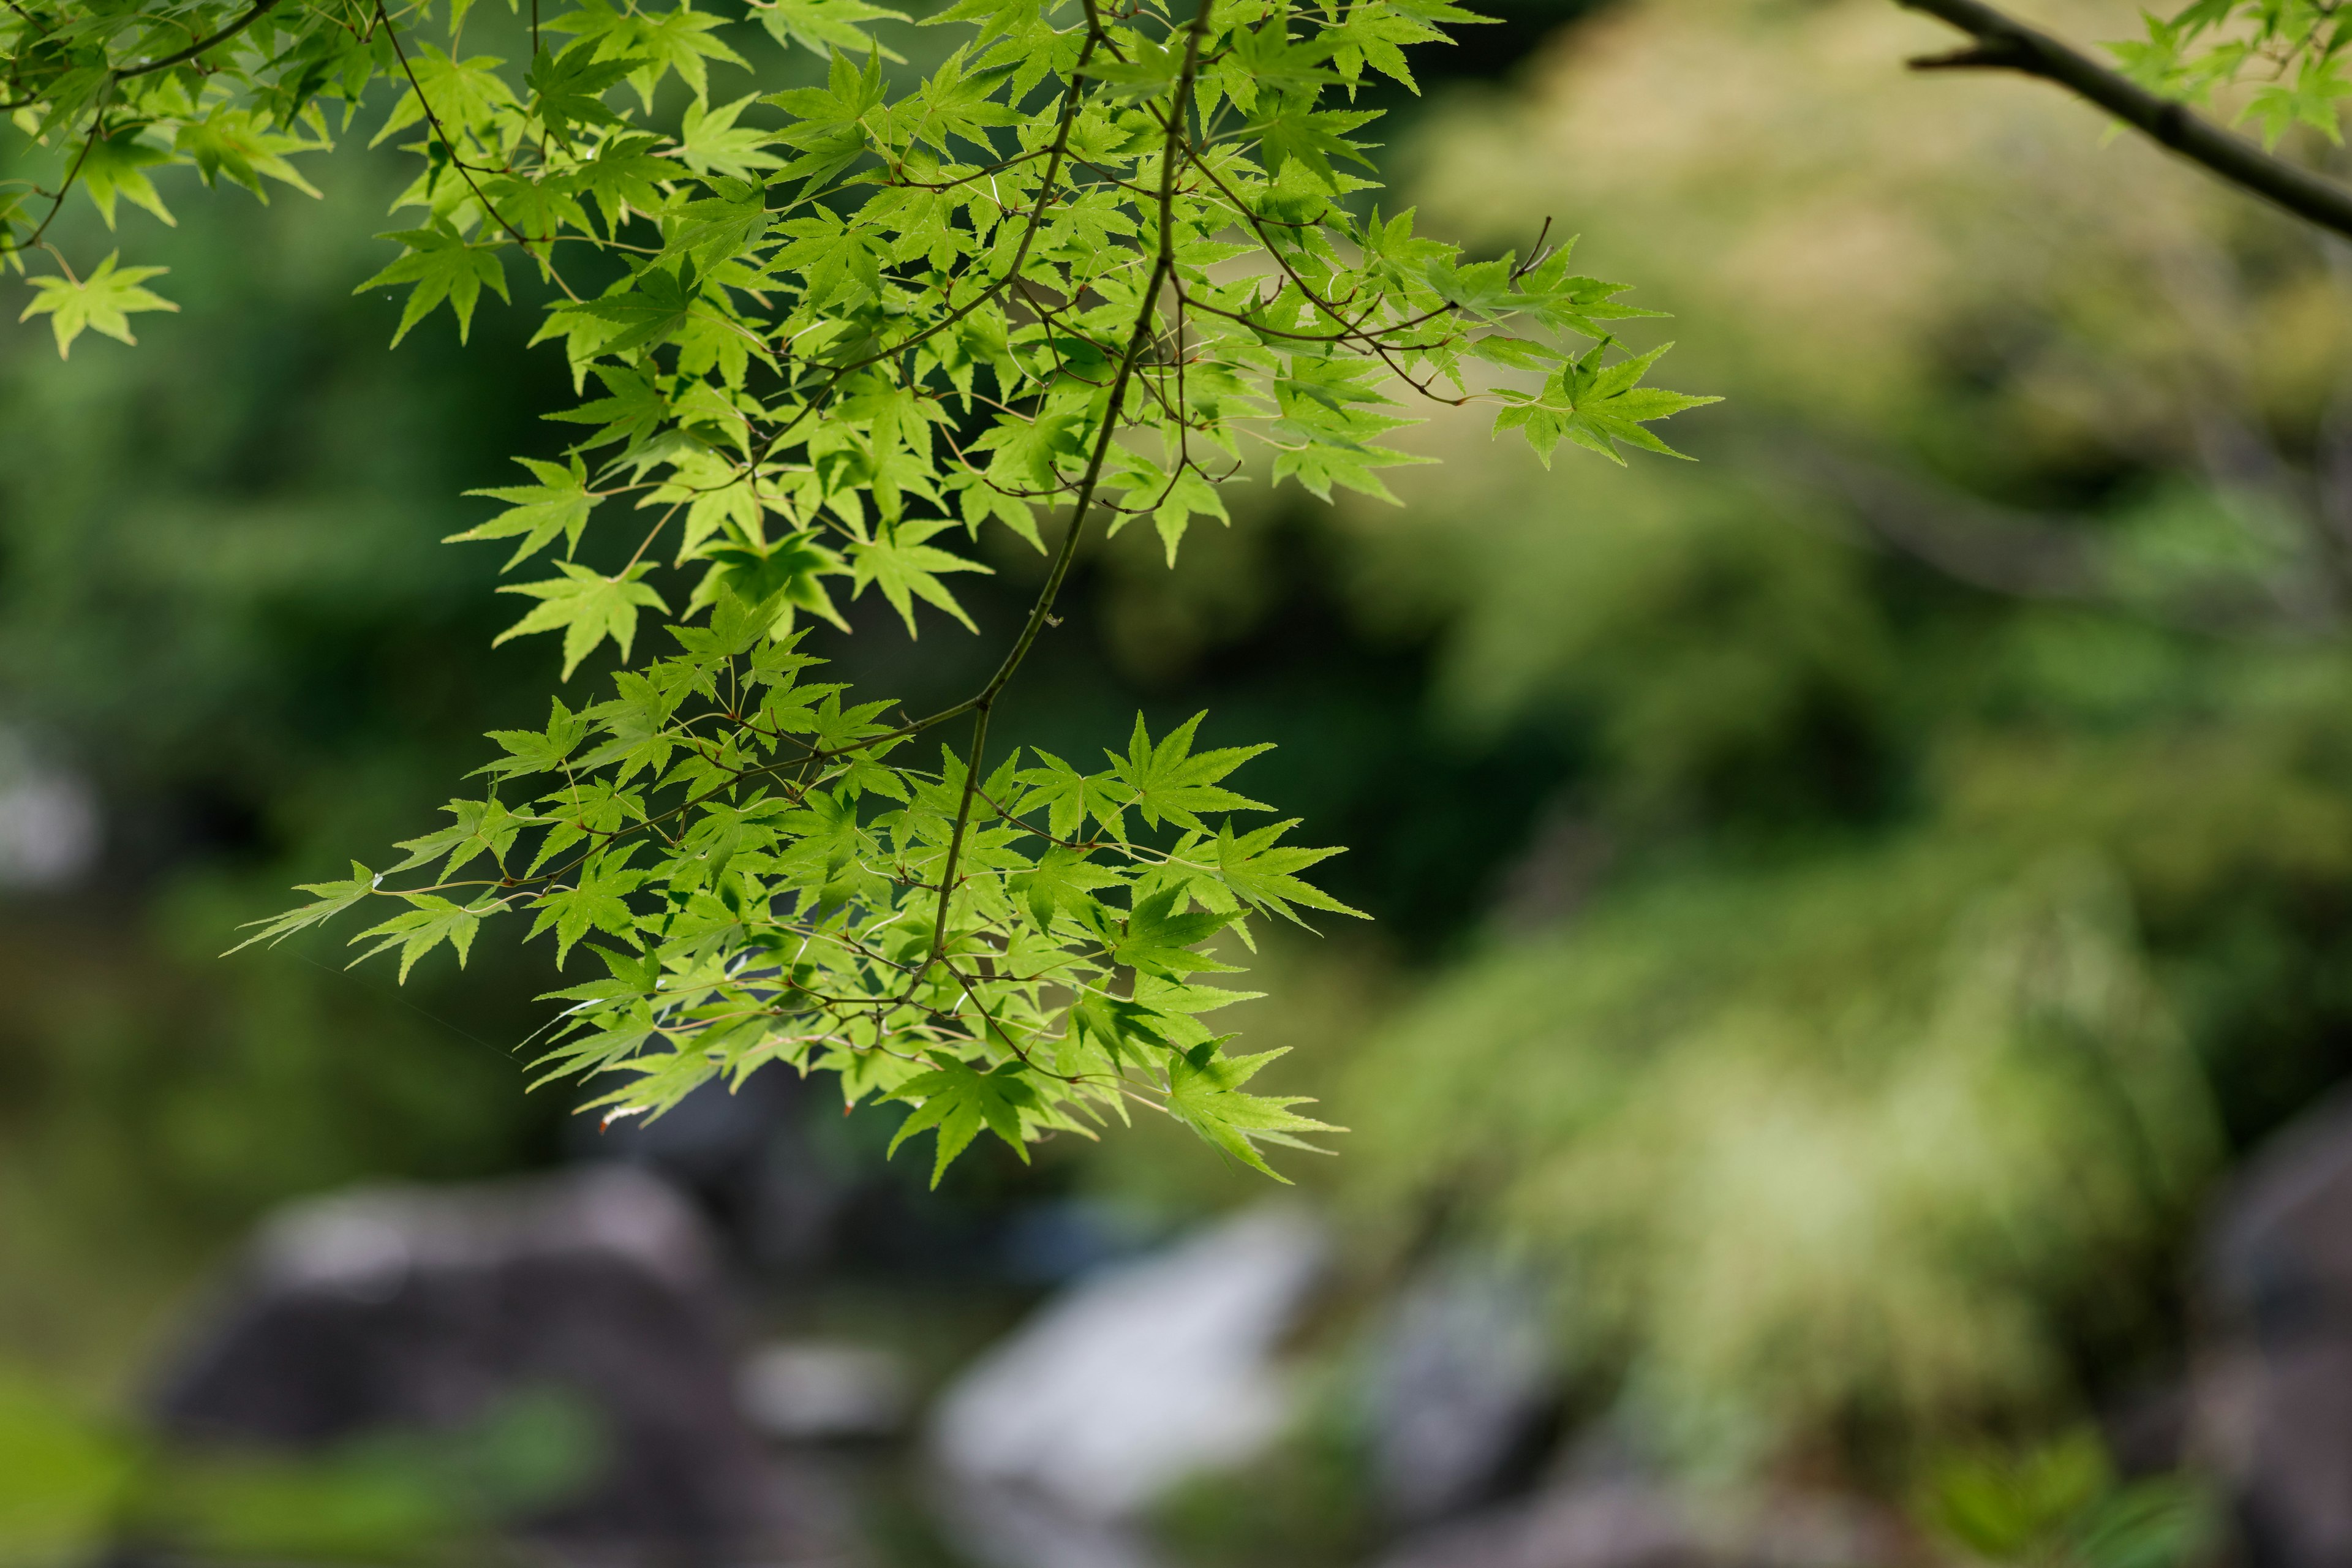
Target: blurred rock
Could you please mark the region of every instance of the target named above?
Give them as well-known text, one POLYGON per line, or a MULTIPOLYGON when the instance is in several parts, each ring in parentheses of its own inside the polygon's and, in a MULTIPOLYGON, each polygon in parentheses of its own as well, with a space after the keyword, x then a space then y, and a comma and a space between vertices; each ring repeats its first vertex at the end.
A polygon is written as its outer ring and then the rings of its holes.
POLYGON ((2299 1120, 2250 1162, 2217 1207, 2205 1258, 2209 1343, 2200 1356, 2197 1445, 2203 1458, 2220 1469, 2232 1493, 2249 1568, 2340 1568, 2352 1563, 2352 1100, 2337 1099, 2299 1120))
POLYGON ((1077 1515, 1033 1491, 992 1484, 963 1482, 950 1479, 933 1490, 931 1508, 947 1538, 954 1542, 959 1554, 994 1568, 1170 1568, 1166 1559, 1133 1521, 1077 1515))
POLYGON ((79 880, 96 861, 100 847, 101 821, 96 793, 88 779, 46 757, 29 736, 14 726, 0 724, 0 889, 26 889, 63 888, 79 880))
POLYGON ((1290 1409, 1288 1391, 1270 1363, 1271 1352, 1294 1320, 1320 1268, 1325 1245, 1318 1226, 1297 1208, 1255 1208, 1139 1260, 1103 1270, 1052 1299, 1012 1339, 988 1354, 947 1392, 935 1414, 930 1438, 939 1463, 958 1482, 1029 1491, 1077 1518, 1104 1521, 1130 1515, 1188 1472, 1244 1461, 1277 1434, 1290 1409))
POLYGON ((1557 1410, 1557 1383, 1541 1291, 1527 1273, 1491 1259, 1457 1259, 1424 1273, 1402 1294, 1379 1341, 1369 1392, 1373 1469, 1391 1516, 1406 1524, 1425 1524, 1496 1499, 1531 1478, 1557 1410))
POLYGON ((561 1563, 734 1565, 799 1558, 830 1534, 817 1508, 775 1467, 739 1413, 709 1237, 691 1206, 650 1175, 621 1168, 589 1168, 557 1176, 472 1187, 375 1189, 299 1204, 268 1223, 208 1328, 171 1370, 154 1413, 165 1432, 186 1442, 249 1444, 289 1453, 312 1452, 372 1431, 458 1432, 515 1397, 552 1393, 590 1413, 604 1456, 587 1483, 563 1503, 520 1522, 520 1532, 561 1563))
POLYGON ((1097 1199, 1066 1197, 1023 1205, 1006 1216, 1002 1241, 1002 1270, 1016 1284, 1033 1287, 1062 1286, 1109 1266, 1132 1260, 1166 1237, 1166 1227, 1150 1212, 1126 1205, 1097 1199))
POLYGON ((1777 1496, 1698 1510, 1652 1483, 1622 1479, 1571 1483, 1528 1500, 1421 1535, 1382 1561, 1379 1568, 1883 1568, 1916 1556, 1898 1523, 1871 1506, 1839 1496, 1777 1496))
POLYGON ((824 1342, 782 1342, 762 1346, 746 1360, 739 1377, 739 1404, 757 1428, 777 1440, 800 1442, 871 1439, 892 1436, 904 1429, 911 1403, 910 1381, 902 1359, 888 1351, 871 1346, 824 1342))

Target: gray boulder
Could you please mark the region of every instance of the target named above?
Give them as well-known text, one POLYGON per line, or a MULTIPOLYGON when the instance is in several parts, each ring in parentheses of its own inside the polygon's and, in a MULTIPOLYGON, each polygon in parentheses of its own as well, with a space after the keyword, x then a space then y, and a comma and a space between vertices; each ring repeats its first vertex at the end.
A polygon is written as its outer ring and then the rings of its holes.
POLYGON ((1841 1496, 1775 1495, 1697 1505, 1655 1485, 1634 1479, 1613 1478, 1568 1482, 1518 1504, 1491 1510, 1421 1535, 1382 1561, 1379 1568, 1879 1568, 1914 1556, 1898 1523, 1878 1510, 1841 1496))
POLYGON ((2339 1099, 2305 1116, 2251 1161, 2217 1205, 2205 1254, 2205 1342, 2198 1357, 2196 1445, 2200 1458, 2221 1472, 2232 1494, 2248 1568, 2345 1568, 2352 1563, 2352 1100, 2339 1099))
POLYGON ((181 1443, 314 1454, 377 1432, 461 1434, 520 1396, 557 1396, 583 1413, 600 1457, 564 1499, 518 1521, 518 1532, 562 1562, 730 1565, 798 1559, 828 1532, 740 1416, 709 1240, 697 1214, 670 1189, 640 1171, 593 1167, 546 1178, 455 1189, 383 1187, 296 1205, 265 1225, 237 1276, 167 1375, 153 1410, 158 1426, 181 1443))
POLYGON ((934 1410, 930 1436, 934 1455, 951 1477, 1034 1491, 1076 1515, 1108 1519, 1131 1515, 1188 1473, 1244 1461, 1276 1436, 1291 1412, 1290 1391, 1269 1360, 1320 1271, 1325 1247, 1320 1229, 1299 1209, 1268 1205, 1220 1223, 1155 1254, 1087 1277, 1045 1304, 1020 1331, 958 1378, 934 1410))
POLYGON ((1400 1294, 1378 1338, 1367 1393, 1371 1459, 1382 1502, 1392 1518, 1407 1525, 1426 1524, 1499 1498, 1531 1478, 1558 1410, 1559 1383, 1543 1289, 1532 1274, 1495 1258, 1455 1258, 1423 1273, 1400 1294))
POLYGON ((1320 1273, 1327 1247, 1319 1226, 1297 1207, 1269 1204, 1213 1225, 1160 1251, 1081 1277, 950 1384, 933 1410, 927 1438, 940 1474, 940 1505, 963 1550, 997 1568, 1154 1568, 1155 1554, 1134 1522, 1153 1500, 1192 1473, 1243 1464, 1277 1436, 1293 1412, 1293 1392, 1274 1359, 1320 1273))

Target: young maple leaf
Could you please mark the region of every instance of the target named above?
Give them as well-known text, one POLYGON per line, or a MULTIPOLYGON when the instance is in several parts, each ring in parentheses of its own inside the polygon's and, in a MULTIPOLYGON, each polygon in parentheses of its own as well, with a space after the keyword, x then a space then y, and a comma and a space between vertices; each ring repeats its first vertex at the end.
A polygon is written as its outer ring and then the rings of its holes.
POLYGON ((465 493, 508 501, 510 508, 493 519, 446 537, 443 542, 469 542, 524 535, 524 541, 501 570, 508 570, 538 552, 560 534, 566 539, 567 553, 576 547, 589 516, 604 497, 589 489, 584 463, 575 455, 568 466, 526 458, 517 458, 541 481, 537 485, 478 489, 465 493))
POLYGON ((590 125, 616 126, 624 122, 603 101, 602 95, 617 83, 655 62, 639 56, 597 60, 600 39, 583 37, 559 53, 543 53, 536 57, 526 77, 538 117, 560 143, 570 147, 577 131, 590 125))
POLYGON ((1670 343, 1605 367, 1600 362, 1607 344, 1597 345, 1581 358, 1566 363, 1538 396, 1512 403, 1497 412, 1494 431, 1524 426, 1531 447, 1547 468, 1561 437, 1624 466, 1618 442, 1667 457, 1686 458, 1645 428, 1646 424, 1690 408, 1720 401, 1717 397, 1690 395, 1638 384, 1644 373, 1671 347, 1670 343))
POLYGON ((496 900, 487 897, 467 907, 434 894, 414 893, 402 895, 413 907, 408 910, 352 938, 352 946, 376 938, 374 944, 354 961, 355 964, 395 946, 402 950, 397 981, 403 984, 416 962, 445 940, 453 947, 463 968, 482 916, 500 910, 496 900))
POLYGON ((1006 883, 1008 892, 1024 900, 1040 931, 1050 931, 1056 910, 1091 910, 1097 905, 1092 895, 1097 889, 1123 885, 1124 879, 1110 868, 1089 862, 1084 850, 1055 845, 1049 847, 1034 867, 1012 876, 1006 883))
POLYGON ((1114 963, 1130 966, 1139 973, 1176 978, 1195 971, 1232 971, 1234 967, 1193 950, 1193 944, 1205 941, 1232 921, 1232 913, 1212 911, 1179 913, 1176 907, 1182 895, 1179 889, 1171 889, 1139 900, 1118 935, 1110 957, 1114 963))
POLYGON ((898 63, 904 57, 877 44, 870 33, 856 24, 879 18, 906 21, 908 14, 856 0, 751 0, 753 14, 776 42, 840 58, 851 51, 865 52, 898 63))
POLYGON ((228 951, 232 953, 257 943, 275 944, 294 932, 325 921, 370 895, 374 889, 380 878, 356 860, 352 862, 352 878, 343 881, 299 885, 298 890, 318 895, 314 901, 266 920, 247 922, 247 927, 260 927, 256 933, 228 951))
POLYGON ((144 280, 169 270, 162 267, 118 268, 119 252, 111 253, 87 279, 77 280, 66 276, 46 276, 28 279, 37 292, 19 317, 20 322, 38 314, 48 313, 61 359, 68 356, 71 343, 85 329, 94 330, 130 345, 137 342, 126 319, 130 313, 151 310, 176 311, 180 307, 141 287, 144 280))
POLYGON ((1037 1104, 1034 1091, 1023 1077, 1020 1064, 1009 1061, 985 1072, 950 1057, 937 1055, 932 1058, 939 1066, 899 1087, 889 1098, 914 1100, 917 1106, 898 1129, 888 1148, 890 1153, 917 1132, 937 1127, 937 1150, 931 1184, 935 1189, 947 1168, 984 1127, 994 1131, 1026 1162, 1020 1112, 1037 1104))
POLYGON ((922 542, 952 524, 944 519, 919 521, 908 520, 880 531, 873 541, 851 544, 850 553, 854 568, 853 597, 860 595, 868 584, 877 585, 903 619, 910 637, 918 635, 911 600, 917 596, 948 612, 969 630, 978 629, 938 574, 960 572, 991 573, 992 568, 922 542))
POLYGON ((115 227, 118 197, 127 197, 167 225, 177 226, 144 170, 173 162, 171 153, 143 142, 136 129, 90 142, 82 163, 79 184, 97 207, 110 232, 115 227))
POLYGON ((481 289, 486 284, 503 300, 510 299, 501 260, 494 246, 472 244, 443 220, 427 229, 389 232, 375 237, 397 240, 409 247, 407 252, 352 290, 356 294, 404 281, 414 285, 392 342, 396 346, 410 330, 446 299, 459 321, 461 344, 468 338, 472 315, 481 289))
POLYGON ((1306 1097, 1259 1096, 1241 1092, 1240 1086, 1285 1052, 1279 1049, 1245 1057, 1218 1056, 1216 1041, 1210 1041, 1169 1058, 1168 1110, 1208 1142, 1276 1181, 1288 1181, 1266 1164, 1255 1145, 1262 1142, 1318 1152, 1328 1152, 1294 1136, 1298 1132, 1346 1131, 1295 1113, 1290 1106, 1313 1102, 1306 1097))
POLYGON ((1190 752, 1193 735, 1205 712, 1198 713, 1154 746, 1140 713, 1137 716, 1127 757, 1108 752, 1115 777, 1133 794, 1126 804, 1139 810, 1148 825, 1157 827, 1162 817, 1181 826, 1206 831, 1195 813, 1202 811, 1266 810, 1268 806, 1216 785, 1223 778, 1249 759, 1273 748, 1270 744, 1214 750, 1195 755, 1190 752))
POLYGON ((763 149, 779 140, 774 133, 753 127, 736 125, 737 116, 755 99, 753 94, 713 109, 698 100, 685 110, 677 137, 679 160, 698 174, 718 173, 746 181, 755 179, 754 171, 779 168, 785 161, 763 149))
POLYGON ((630 653, 641 605, 667 613, 666 604, 653 588, 636 580, 650 568, 641 563, 619 577, 607 577, 576 563, 558 563, 563 577, 531 584, 505 585, 498 591, 536 597, 544 602, 492 640, 495 647, 519 636, 560 629, 565 632, 562 678, 567 679, 582 660, 609 636, 616 644, 625 660, 630 653))
POLYGON ((1296 873, 1342 851, 1336 849, 1278 845, 1276 841, 1298 821, 1291 818, 1236 837, 1229 823, 1222 828, 1215 842, 1218 879, 1235 895, 1253 908, 1270 910, 1303 926, 1293 904, 1366 919, 1371 918, 1302 880, 1296 873))

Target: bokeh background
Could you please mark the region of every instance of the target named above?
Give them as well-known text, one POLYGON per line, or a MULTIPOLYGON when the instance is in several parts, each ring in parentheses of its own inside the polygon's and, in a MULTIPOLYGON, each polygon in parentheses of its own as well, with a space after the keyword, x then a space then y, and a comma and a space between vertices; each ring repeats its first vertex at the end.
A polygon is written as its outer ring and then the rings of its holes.
MULTIPOLYGON (((2352 257, 2025 81, 1900 68, 1946 38, 1884 0, 1489 0, 1500 20, 1416 61, 1424 95, 1387 94, 1382 176, 1430 229, 1494 253, 1552 230, 1673 320, 1631 323, 1636 346, 1676 339, 1668 384, 1727 400, 1675 422, 1691 464, 1564 454, 1549 471, 1451 411, 1412 432, 1397 508, 1254 489, 1170 572, 1146 533, 1092 548, 1006 731, 1067 753, 1203 710, 1218 742, 1278 740, 1246 787, 1348 850, 1327 884, 1374 920, 1265 943, 1258 1000, 1224 1015, 1347 1134, 1333 1159, 1287 1158, 1294 1206, 1172 1128, 963 1162, 937 1195, 882 1154, 898 1115, 777 1084, 624 1140, 524 1086, 544 955, 493 942, 399 988, 323 938, 221 959, 237 924, 423 823, 496 728, 535 719, 549 650, 488 641, 507 617, 482 558, 436 542, 480 515, 462 494, 561 446, 562 363, 530 350, 531 300, 387 348, 395 306, 362 294, 398 169, 353 148, 310 171, 324 198, 166 189, 177 226, 125 207, 123 244, 163 264, 180 312, 58 362, 40 322, 0 329, 0 1399, 23 1495, 0 1507, 0 1562, 78 1562, 118 1529, 123 1458, 262 1221, 288 1202, 386 1182, 456 1184, 625 1159, 688 1194, 716 1235, 730 1344, 782 1348, 852 1388, 835 1423, 769 1414, 778 1460, 831 1500, 841 1552, 885 1563, 1589 1568, 1677 1562, 2316 1562, 2286 1472, 2352 1497, 2352 1384, 2328 1417, 2279 1415, 2278 1279, 2303 1280, 2297 1344, 2328 1334, 2328 1259, 2352 1254, 2352 1196, 2327 1189, 2352 1141, 2328 1100, 2352 1063, 2352 257), (954 1502, 958 1409, 986 1429, 986 1349, 1111 1281, 1182 1281, 1184 1258, 1260 1289, 1225 1436, 1060 1492, 1061 1533, 954 1502)), ((942 622, 918 645, 868 616, 830 648, 856 679, 919 700, 974 651, 942 622)), ((973 601, 985 635, 1011 621, 1036 569, 1010 555, 973 601)), ((2121 0, 2027 7, 2088 41, 2137 26, 2121 0)))

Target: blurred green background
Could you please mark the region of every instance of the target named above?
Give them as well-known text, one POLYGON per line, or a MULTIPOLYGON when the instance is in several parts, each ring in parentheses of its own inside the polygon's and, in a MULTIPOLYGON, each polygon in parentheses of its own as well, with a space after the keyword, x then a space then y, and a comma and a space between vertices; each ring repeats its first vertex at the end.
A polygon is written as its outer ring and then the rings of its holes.
MULTIPOLYGON (((1819 1474, 1893 1496, 1950 1445, 2065 1427, 2181 1357, 2186 1256, 2214 1180, 2352 1068, 2352 275, 2344 255, 2026 81, 1906 77, 1900 59, 1945 40, 1883 0, 1524 0, 1391 101, 1383 175, 1433 229, 1490 251, 1528 243, 1535 214, 1672 321, 1637 322, 1636 346, 1675 337, 1672 384, 1728 399, 1676 423, 1695 465, 1565 454, 1549 472, 1450 412, 1410 437, 1444 464, 1402 474, 1402 509, 1252 491, 1229 532, 1195 533, 1173 573, 1139 531, 1084 556, 1076 612, 1044 647, 1007 731, 1068 752, 1206 707, 1218 742, 1277 739, 1247 787, 1349 850, 1328 884, 1376 921, 1268 947, 1264 1000, 1227 1015, 1350 1135, 1297 1175, 1342 1218, 1346 1266, 1368 1289, 1437 1241, 1500 1246, 1583 1280, 1551 1326, 1581 1405, 1613 1411, 1692 1475, 1819 1474)), ((322 942, 215 958, 284 889, 413 833, 496 727, 535 719, 549 650, 488 641, 505 619, 483 557, 436 543, 480 514, 461 494, 561 446, 562 363, 529 351, 530 301, 387 349, 394 305, 360 296, 397 170, 354 150, 310 171, 325 199, 167 189, 177 227, 125 208, 124 234, 183 309, 58 363, 40 322, 0 330, 0 715, 16 766, 86 779, 100 805, 102 852, 66 884, 16 889, 0 913, 0 1353, 84 1410, 122 1409, 207 1270, 271 1203, 372 1177, 460 1178, 543 1165, 582 1141, 553 1094, 526 1095, 513 1045, 536 1025, 542 957, 494 944, 398 989, 322 942)), ((1075 1191, 1191 1215, 1256 1190, 1177 1132, 1150 1129, 1019 1172, 976 1164, 949 1205, 1075 1191)), ((1359 1544, 1302 1450, 1248 1527, 1189 1526, 1205 1560, 1336 1562, 1359 1544)), ((944 624, 915 649, 870 616, 832 649, 857 678, 918 698, 969 650, 944 624)), ((2088 0, 2041 9, 2084 39, 2128 31, 2132 6, 2088 0)), ((1000 629, 1034 569, 1009 557, 974 610, 1000 629)))

